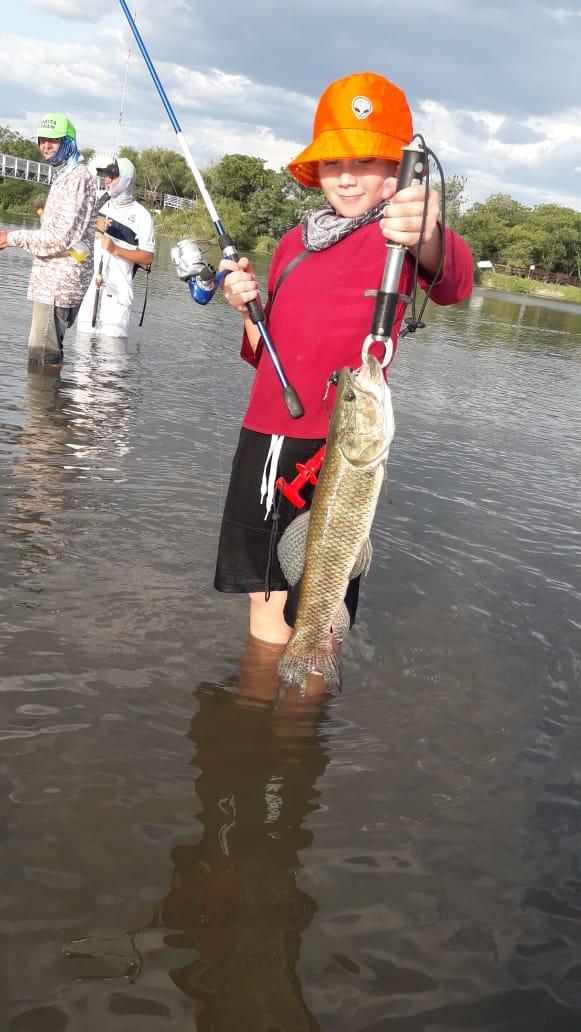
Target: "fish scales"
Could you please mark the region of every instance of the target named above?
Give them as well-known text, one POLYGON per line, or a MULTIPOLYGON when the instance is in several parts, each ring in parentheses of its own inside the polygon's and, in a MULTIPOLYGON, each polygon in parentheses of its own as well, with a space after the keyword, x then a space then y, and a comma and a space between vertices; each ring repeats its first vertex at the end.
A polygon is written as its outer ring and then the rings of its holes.
POLYGON ((349 579, 365 565, 360 559, 368 545, 369 534, 384 476, 385 460, 393 432, 393 420, 389 395, 379 363, 370 355, 364 367, 355 374, 347 369, 341 371, 329 433, 325 457, 310 510, 305 559, 295 628, 279 664, 279 673, 285 681, 305 686, 308 673, 314 670, 321 672, 328 684, 340 684, 340 665, 330 636, 340 639, 342 631, 348 629, 348 619, 343 602, 349 579))

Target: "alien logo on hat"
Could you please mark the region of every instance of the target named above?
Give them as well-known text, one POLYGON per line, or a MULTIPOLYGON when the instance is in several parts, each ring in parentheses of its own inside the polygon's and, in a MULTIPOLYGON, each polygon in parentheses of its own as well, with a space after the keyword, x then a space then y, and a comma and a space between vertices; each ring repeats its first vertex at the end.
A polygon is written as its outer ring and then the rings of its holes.
POLYGON ((358 96, 353 99, 351 107, 354 113, 358 119, 363 120, 367 118, 373 111, 373 106, 370 100, 364 96, 358 96))

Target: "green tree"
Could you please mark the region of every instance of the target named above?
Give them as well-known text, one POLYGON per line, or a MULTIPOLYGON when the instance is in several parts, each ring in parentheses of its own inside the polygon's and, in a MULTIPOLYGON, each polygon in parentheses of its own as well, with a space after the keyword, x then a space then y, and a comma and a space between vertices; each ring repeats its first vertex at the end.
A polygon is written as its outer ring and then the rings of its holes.
POLYGON ((498 262, 508 237, 508 231, 506 227, 498 217, 488 209, 486 204, 478 203, 458 218, 458 229, 472 250, 475 261, 488 260, 498 262))
POLYGON ((36 141, 24 138, 20 133, 5 126, 0 126, 0 152, 8 154, 13 156, 41 162, 43 160, 36 141))
POLYGON ((212 195, 227 197, 237 201, 244 206, 256 191, 263 189, 272 184, 275 173, 271 170, 264 169, 265 161, 260 158, 239 154, 232 154, 224 157, 205 171, 204 178, 212 195))
POLYGON ((527 224, 522 224, 513 227, 508 234, 507 239, 500 256, 502 264, 524 267, 528 268, 531 264, 536 264, 539 256, 544 247, 544 232, 538 228, 527 224))
MULTIPOLYGON (((164 210, 158 220, 159 229, 175 240, 187 237, 193 237, 201 244, 216 244, 216 231, 211 219, 203 203, 199 200, 194 208, 176 211, 164 210)), ((225 227, 240 251, 252 249, 255 237, 249 230, 246 216, 238 202, 229 198, 221 198, 218 211, 225 227)))
POLYGON ((146 149, 140 152, 136 161, 137 177, 137 186, 148 190, 192 198, 196 197, 196 188, 194 179, 183 156, 172 150, 157 147, 146 149))
POLYGON ((321 206, 325 203, 325 197, 321 189, 305 188, 294 178, 286 167, 282 167, 277 174, 280 184, 281 193, 283 197, 291 202, 293 211, 292 224, 297 224, 310 212, 321 206))
POLYGON ((581 248, 581 214, 573 209, 553 204, 544 204, 532 209, 528 224, 539 233, 539 237, 542 242, 535 254, 535 263, 548 271, 560 271, 570 275, 579 275, 581 248))
POLYGON ((531 210, 526 207, 507 195, 500 193, 490 196, 485 203, 486 209, 499 220, 507 229, 523 223, 527 220, 531 210))
POLYGON ((120 148, 119 155, 121 157, 125 157, 133 163, 137 170, 139 163, 140 155, 137 149, 133 147, 129 146, 124 146, 120 148))
MULTIPOLYGON (((460 223, 462 205, 463 205, 466 199, 465 190, 467 179, 465 176, 457 174, 445 179, 445 211, 446 225, 451 229, 457 231, 460 223)), ((441 195, 441 188, 439 183, 435 183, 435 187, 441 195)))
POLYGON ((37 199, 48 193, 48 187, 44 187, 36 182, 5 178, 4 180, 0 179, 0 211, 35 214, 37 199))

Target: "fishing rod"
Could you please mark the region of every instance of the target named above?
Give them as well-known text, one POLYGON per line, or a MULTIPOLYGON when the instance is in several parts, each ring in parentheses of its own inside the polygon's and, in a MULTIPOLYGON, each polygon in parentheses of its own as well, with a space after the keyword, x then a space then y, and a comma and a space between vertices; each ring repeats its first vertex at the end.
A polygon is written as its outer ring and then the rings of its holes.
MULTIPOLYGON (((185 158, 194 178, 218 236, 218 243, 226 260, 238 261, 238 254, 232 239, 226 232, 185 139, 179 123, 125 0, 119 0, 120 4, 158 92, 176 135, 185 158)), ((282 387, 282 392, 286 407, 292 418, 300 418, 304 413, 304 409, 296 392, 287 379, 273 343, 267 331, 261 306, 255 299, 246 305, 252 323, 256 326, 282 387)), ((200 287, 207 283, 206 294, 214 290, 216 284, 211 267, 205 265, 200 287)))
MULTIPOLYGON (((101 253, 98 269, 95 278, 95 294, 91 322, 92 329, 96 326, 98 312, 101 294, 101 290, 104 284, 103 270, 104 264, 104 255, 101 253)), ((97 214, 98 216, 110 197, 107 191, 100 198, 97 214)))

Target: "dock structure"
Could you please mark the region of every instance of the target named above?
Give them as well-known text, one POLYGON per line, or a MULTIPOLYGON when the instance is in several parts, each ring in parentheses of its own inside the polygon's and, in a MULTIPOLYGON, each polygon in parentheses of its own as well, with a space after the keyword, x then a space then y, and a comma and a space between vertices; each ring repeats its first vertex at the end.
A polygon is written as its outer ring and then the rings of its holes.
MULTIPOLYGON (((0 153, 0 180, 7 177, 24 181, 35 182, 49 186, 52 178, 52 169, 49 164, 0 153)), ((195 199, 176 196, 138 188, 135 192, 136 197, 140 197, 159 209, 167 208, 180 209, 194 208, 197 203, 195 199)), ((104 184, 101 177, 96 177, 100 189, 104 189, 104 184)))

